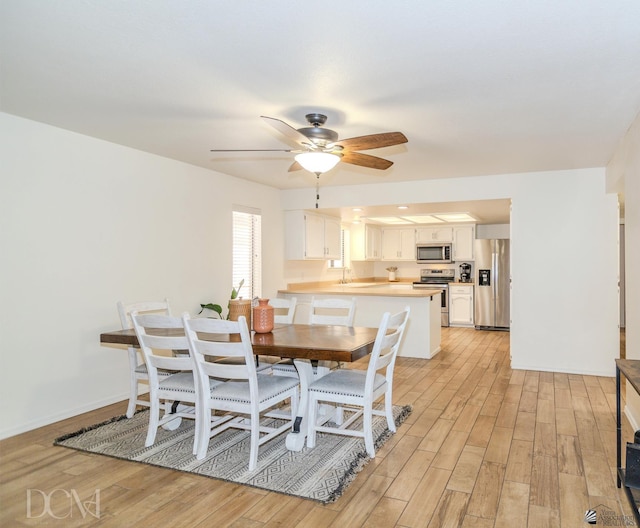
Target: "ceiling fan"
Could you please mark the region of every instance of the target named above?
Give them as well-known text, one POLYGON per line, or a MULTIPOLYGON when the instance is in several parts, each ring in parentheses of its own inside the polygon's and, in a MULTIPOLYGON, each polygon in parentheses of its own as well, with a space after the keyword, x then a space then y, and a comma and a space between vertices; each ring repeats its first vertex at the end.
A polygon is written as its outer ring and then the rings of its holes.
POLYGON ((327 121, 327 116, 319 113, 310 113, 305 116, 310 126, 296 129, 280 119, 264 116, 260 117, 278 131, 290 142, 296 145, 297 149, 212 149, 211 152, 261 152, 270 151, 298 153, 293 164, 289 168, 289 172, 302 169, 306 169, 318 175, 331 169, 340 161, 351 164, 375 169, 384 170, 392 166, 393 162, 385 159, 355 151, 373 149, 401 144, 408 141, 404 134, 400 132, 393 132, 381 133, 339 140, 337 132, 321 126, 327 121))

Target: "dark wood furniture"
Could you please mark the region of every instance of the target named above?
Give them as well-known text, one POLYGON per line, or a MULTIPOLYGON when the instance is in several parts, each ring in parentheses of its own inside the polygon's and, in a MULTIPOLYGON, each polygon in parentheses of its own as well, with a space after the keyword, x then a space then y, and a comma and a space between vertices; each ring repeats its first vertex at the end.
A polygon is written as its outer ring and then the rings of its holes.
MULTIPOLYGON (((371 353, 377 332, 377 328, 357 327, 294 325, 277 325, 272 332, 264 334, 253 333, 251 338, 255 354, 296 359, 325 360, 348 362, 353 362, 371 353)), ((104 344, 115 344, 131 346, 139 346, 135 331, 131 329, 105 332, 100 334, 100 342, 104 344)), ((233 339, 233 336, 209 334, 208 338, 216 341, 233 339)))
POLYGON ((640 360, 616 359, 616 416, 617 438, 617 488, 624 487, 625 494, 631 506, 636 524, 640 527, 640 513, 638 509, 640 502, 640 490, 630 488, 624 485, 625 479, 625 468, 622 467, 622 432, 621 409, 621 376, 624 376, 629 384, 640 394, 640 360))

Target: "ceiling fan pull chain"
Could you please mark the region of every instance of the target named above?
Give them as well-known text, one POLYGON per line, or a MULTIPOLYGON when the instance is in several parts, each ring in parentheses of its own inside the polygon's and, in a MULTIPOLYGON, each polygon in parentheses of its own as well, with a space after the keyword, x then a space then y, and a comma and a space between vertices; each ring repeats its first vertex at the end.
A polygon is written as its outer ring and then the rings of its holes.
POLYGON ((320 173, 316 173, 316 202, 315 206, 316 210, 318 208, 319 196, 319 181, 320 173))

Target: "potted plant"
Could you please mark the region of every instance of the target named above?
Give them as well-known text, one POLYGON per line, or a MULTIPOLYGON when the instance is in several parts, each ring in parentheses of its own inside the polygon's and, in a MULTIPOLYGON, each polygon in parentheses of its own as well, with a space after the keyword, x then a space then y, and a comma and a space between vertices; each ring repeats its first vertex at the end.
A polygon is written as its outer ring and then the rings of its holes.
MULTIPOLYGON (((218 304, 212 303, 208 303, 206 304, 200 304, 201 308, 199 314, 202 313, 206 308, 216 313, 218 318, 222 319, 222 306, 218 304)), ((242 279, 237 287, 233 288, 231 293, 230 300, 227 306, 227 314, 226 319, 229 319, 230 309, 230 301, 237 298, 240 290, 244 283, 244 279, 242 279)))
POLYGON ((392 266, 385 268, 388 273, 389 273, 389 277, 388 280, 391 282, 395 282, 396 280, 396 272, 398 268, 396 266, 392 266))

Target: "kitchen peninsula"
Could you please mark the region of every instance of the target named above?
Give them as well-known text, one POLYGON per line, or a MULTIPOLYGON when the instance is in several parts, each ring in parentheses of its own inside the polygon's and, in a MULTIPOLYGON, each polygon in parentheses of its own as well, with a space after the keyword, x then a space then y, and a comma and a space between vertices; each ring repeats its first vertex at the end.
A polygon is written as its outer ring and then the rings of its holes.
POLYGON ((372 281, 368 282, 353 282, 345 284, 327 283, 309 283, 289 284, 287 289, 278 290, 278 296, 285 298, 297 297, 297 307, 294 323, 304 323, 308 321, 311 297, 324 298, 340 296, 355 297, 357 301, 354 325, 359 326, 377 327, 384 312, 388 311, 392 313, 400 311, 406 306, 410 306, 411 312, 399 352, 399 356, 425 359, 433 358, 440 350, 441 334, 440 289, 413 289, 412 283, 404 282, 372 281))

